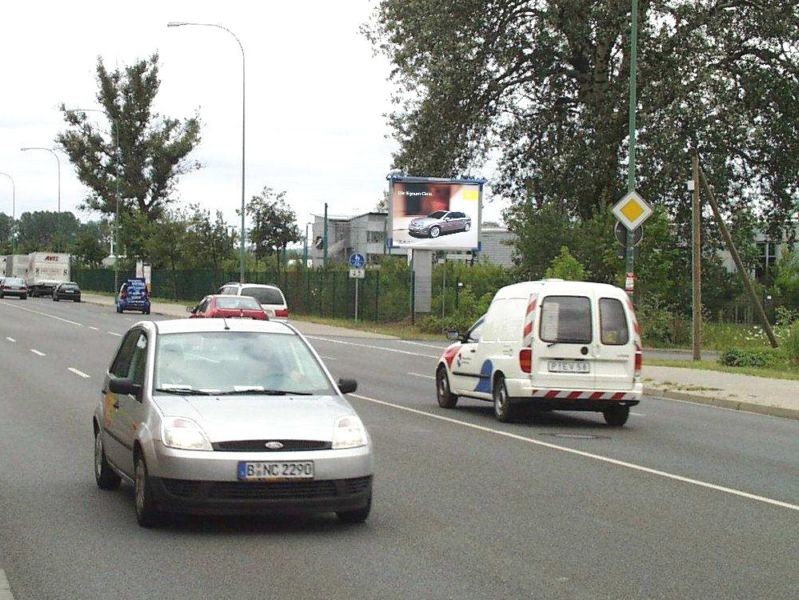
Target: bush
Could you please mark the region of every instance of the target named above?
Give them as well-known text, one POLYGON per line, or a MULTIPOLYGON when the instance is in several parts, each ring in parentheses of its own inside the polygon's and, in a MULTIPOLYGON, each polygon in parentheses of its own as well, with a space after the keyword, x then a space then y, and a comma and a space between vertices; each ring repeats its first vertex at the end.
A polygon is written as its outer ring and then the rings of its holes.
POLYGON ((792 324, 784 342, 785 351, 789 360, 795 365, 799 365, 799 320, 795 320, 792 324))
POLYGON ((731 348, 721 353, 719 359, 719 363, 723 365, 737 367, 767 367, 779 364, 780 360, 780 356, 779 352, 773 349, 749 349, 731 348))

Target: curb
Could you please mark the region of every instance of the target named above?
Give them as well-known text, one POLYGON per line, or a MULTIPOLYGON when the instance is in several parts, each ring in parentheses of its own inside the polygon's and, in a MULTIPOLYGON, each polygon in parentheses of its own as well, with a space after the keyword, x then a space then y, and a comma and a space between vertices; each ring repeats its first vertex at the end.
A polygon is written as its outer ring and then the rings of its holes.
POLYGON ((799 410, 781 407, 746 402, 711 396, 705 396, 650 387, 644 387, 643 393, 650 396, 682 401, 687 401, 745 412, 790 419, 799 420, 799 410))

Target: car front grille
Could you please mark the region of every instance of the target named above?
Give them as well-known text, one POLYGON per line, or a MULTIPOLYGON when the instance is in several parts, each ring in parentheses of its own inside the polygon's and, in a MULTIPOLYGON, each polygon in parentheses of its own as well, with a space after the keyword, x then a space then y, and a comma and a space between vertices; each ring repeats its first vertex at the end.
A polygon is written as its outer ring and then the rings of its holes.
POLYGON ((164 485, 167 491, 172 495, 182 497, 190 497, 196 495, 200 487, 201 482, 192 480, 172 479, 162 479, 164 485))
POLYGON ((176 479, 162 479, 165 489, 170 495, 182 498, 200 500, 301 500, 343 498, 368 492, 372 480, 371 476, 357 478, 333 480, 263 482, 257 481, 253 482, 241 481, 210 482, 176 479))
POLYGON ((285 440, 263 439, 261 440, 248 440, 226 441, 214 443, 212 446, 215 451, 238 452, 276 452, 299 451, 327 450, 332 448, 332 443, 328 441, 308 440, 285 440), (283 446, 275 449, 265 447, 268 442, 279 442, 283 446))

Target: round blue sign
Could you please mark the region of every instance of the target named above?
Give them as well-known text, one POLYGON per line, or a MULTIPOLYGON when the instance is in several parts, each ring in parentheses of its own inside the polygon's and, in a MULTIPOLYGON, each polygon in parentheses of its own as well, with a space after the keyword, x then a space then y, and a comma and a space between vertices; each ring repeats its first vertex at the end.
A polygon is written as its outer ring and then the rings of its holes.
POLYGON ((359 269, 364 268, 365 264, 365 258, 362 254, 358 253, 352 253, 349 258, 349 265, 353 268, 359 269))

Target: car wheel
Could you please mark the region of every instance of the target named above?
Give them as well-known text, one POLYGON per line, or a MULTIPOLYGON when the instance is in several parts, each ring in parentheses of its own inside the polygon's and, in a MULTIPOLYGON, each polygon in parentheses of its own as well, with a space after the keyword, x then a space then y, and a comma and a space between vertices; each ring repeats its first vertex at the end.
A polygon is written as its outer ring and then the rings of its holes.
POLYGON ((464 226, 464 231, 466 232, 470 231, 471 227, 471 223, 465 223, 464 226))
POLYGON ((75 298, 74 301, 75 302, 79 303, 80 301, 81 303, 81 299, 79 298, 75 298))
POLYGON ((59 298, 57 296, 53 296, 53 301, 59 301, 59 298))
POLYGON ((100 433, 99 431, 95 433, 94 464, 94 472, 97 485, 100 489, 107 490, 112 490, 118 488, 121 482, 121 478, 113 471, 108 463, 105 454, 100 433))
POLYGON ((440 407, 448 409, 455 408, 459 397, 451 392, 446 369, 442 364, 436 372, 436 384, 437 400, 440 407))
POLYGON ((336 513, 337 517, 343 522, 353 524, 365 522, 370 513, 371 507, 371 495, 370 495, 367 503, 364 508, 348 511, 340 511, 336 513))
POLYGON ((116 308, 116 312, 121 314, 123 311, 120 305, 117 305, 116 308))
POLYGON ((21 298, 23 300, 27 300, 27 295, 22 295, 21 298))
POLYGON ((439 237, 440 233, 440 229, 438 226, 434 226, 430 228, 429 234, 431 238, 435 238, 439 237))
POLYGON ((623 406, 619 405, 606 408, 603 412, 604 419, 609 426, 620 427, 626 423, 628 419, 630 410, 629 406, 623 406))
POLYGON ((515 419, 518 407, 512 403, 507 391, 504 376, 498 375, 495 381, 492 392, 494 403, 494 410, 496 418, 501 422, 511 422, 515 419))
POLYGON ((150 313, 150 309, 146 309, 141 312, 144 314, 145 314, 149 315, 150 313))
POLYGON ((139 525, 147 528, 156 526, 160 524, 162 520, 162 513, 156 509, 154 501, 152 496, 151 483, 145 461, 141 453, 137 453, 135 460, 134 489, 136 518, 139 525))

